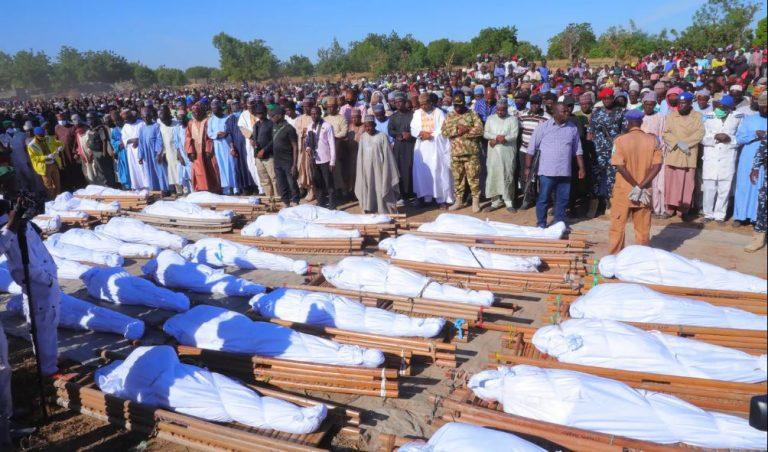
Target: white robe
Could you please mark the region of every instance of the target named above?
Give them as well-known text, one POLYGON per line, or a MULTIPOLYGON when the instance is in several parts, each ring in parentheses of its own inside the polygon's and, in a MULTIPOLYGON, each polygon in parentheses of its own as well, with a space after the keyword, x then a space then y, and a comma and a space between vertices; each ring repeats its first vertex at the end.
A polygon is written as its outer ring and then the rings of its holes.
POLYGON ((507 207, 511 207, 513 189, 515 168, 517 155, 518 119, 509 115, 502 119, 496 114, 489 116, 484 129, 484 138, 488 140, 495 139, 499 135, 503 135, 507 143, 493 146, 488 142, 486 166, 487 173, 485 192, 487 197, 492 198, 499 195, 508 203, 507 207))
POLYGON ((672 395, 634 389, 621 382, 580 372, 558 369, 544 369, 526 365, 519 365, 512 367, 501 367, 497 370, 483 371, 471 377, 468 386, 478 398, 488 401, 498 401, 506 413, 565 426, 663 444, 684 443, 705 448, 728 449, 766 449, 766 433, 751 427, 747 420, 735 416, 706 411, 672 395))
POLYGON ((581 318, 678 325, 686 325, 702 327, 730 328, 766 331, 768 327, 766 317, 735 308, 718 306, 702 301, 661 293, 642 285, 623 283, 612 283, 597 285, 569 305, 570 318, 581 318))
POLYGON ((323 266, 321 271, 326 280, 334 286, 342 289, 412 297, 422 297, 427 299, 490 307, 495 299, 491 292, 483 290, 479 291, 461 288, 447 284, 440 284, 418 273, 392 265, 381 259, 370 257, 347 257, 337 263, 323 266))
POLYGON ((653 331, 647 331, 619 322, 607 320, 569 319, 558 325, 549 325, 538 329, 531 341, 538 350, 566 363, 632 371, 728 381, 754 383, 766 381, 768 366, 765 355, 757 357, 738 350, 653 331))
POLYGON ((410 261, 447 265, 469 267, 481 269, 506 270, 520 272, 538 272, 541 265, 541 258, 534 256, 517 256, 492 253, 482 249, 455 244, 429 239, 411 234, 407 234, 392 238, 388 238, 380 241, 378 248, 386 252, 391 258, 410 261))
POLYGON ((327 414, 327 408, 321 404, 304 408, 279 399, 264 397, 234 380, 220 374, 195 366, 181 363, 172 347, 168 346, 141 347, 135 349, 126 360, 118 360, 96 370, 95 379, 99 389, 105 393, 153 407, 157 407, 216 422, 235 422, 255 428, 271 429, 296 434, 312 433, 321 425, 327 414))
POLYGON ((187 290, 194 292, 208 294, 217 294, 229 296, 251 296, 265 292, 264 286, 227 274, 222 270, 217 270, 202 264, 198 264, 186 261, 182 256, 172 250, 164 250, 154 259, 147 262, 142 268, 143 273, 167 288, 187 290))
POLYGON ((434 337, 442 330, 445 320, 438 318, 428 318, 410 317, 374 307, 369 307, 348 298, 328 293, 279 288, 267 294, 256 295, 249 302, 252 309, 264 317, 320 326, 337 328, 350 331, 375 334, 393 337, 434 337))
POLYGON ((517 452, 542 452, 546 450, 511 433, 458 422, 450 422, 445 424, 433 434, 427 443, 411 442, 399 447, 398 452, 487 452, 494 451, 517 452))
POLYGON ((247 154, 246 158, 247 168, 253 179, 259 188, 259 192, 263 192, 262 185, 259 179, 256 163, 255 151, 251 143, 250 138, 252 134, 256 119, 248 110, 242 112, 238 120, 237 125, 241 130, 245 138, 246 148, 247 154))
POLYGON ((143 168, 139 163, 138 141, 135 145, 127 143, 130 139, 139 139, 139 131, 146 124, 141 120, 137 120, 132 124, 125 123, 121 130, 121 137, 125 146, 131 182, 131 188, 135 190, 148 189, 150 186, 146 173, 143 168))
POLYGON ((599 263, 599 269, 602 276, 606 278, 611 278, 615 277, 626 282, 687 287, 692 288, 766 293, 768 286, 768 282, 764 279, 730 270, 698 260, 686 258, 678 254, 655 248, 637 245, 633 245, 625 248, 616 255, 609 255, 602 258, 599 263))
POLYGON ((380 366, 384 361, 384 355, 380 350, 363 348, 355 345, 346 345, 312 335, 298 332, 269 322, 255 322, 242 314, 222 308, 208 305, 198 305, 185 313, 174 316, 165 322, 163 329, 166 333, 172 336, 181 344, 206 349, 234 353, 269 357, 313 363, 374 368, 380 366))
POLYGON ((450 141, 441 134, 441 128, 446 116, 439 108, 435 108, 430 114, 434 115, 434 128, 431 140, 421 140, 418 136, 422 131, 422 109, 415 110, 411 123, 411 133, 416 139, 414 148, 413 169, 413 188, 418 198, 435 198, 438 203, 453 203, 454 199, 453 188, 453 177, 451 171, 451 164, 450 141))
POLYGON ((173 185, 180 185, 181 183, 179 172, 179 162, 177 149, 174 145, 174 128, 177 124, 177 120, 173 118, 171 126, 165 125, 162 121, 158 121, 163 145, 163 150, 166 161, 167 177, 168 184, 173 185))
POLYGON ((265 269, 279 271, 291 271, 297 274, 302 275, 306 273, 308 268, 307 262, 303 260, 296 260, 283 256, 259 251, 258 248, 218 238, 204 238, 192 244, 186 246, 180 253, 183 257, 194 262, 218 267, 233 266, 243 269, 265 269))

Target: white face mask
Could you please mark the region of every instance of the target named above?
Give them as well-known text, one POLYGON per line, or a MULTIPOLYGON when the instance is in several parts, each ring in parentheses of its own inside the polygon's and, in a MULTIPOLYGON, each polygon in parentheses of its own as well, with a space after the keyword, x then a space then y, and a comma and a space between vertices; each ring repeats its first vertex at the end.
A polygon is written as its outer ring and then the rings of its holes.
POLYGON ((7 133, 13 134, 14 132, 15 134, 16 129, 12 127, 11 127, 7 129, 7 133))
POLYGON ((60 120, 59 119, 58 124, 63 126, 67 124, 67 121, 65 120, 60 120))

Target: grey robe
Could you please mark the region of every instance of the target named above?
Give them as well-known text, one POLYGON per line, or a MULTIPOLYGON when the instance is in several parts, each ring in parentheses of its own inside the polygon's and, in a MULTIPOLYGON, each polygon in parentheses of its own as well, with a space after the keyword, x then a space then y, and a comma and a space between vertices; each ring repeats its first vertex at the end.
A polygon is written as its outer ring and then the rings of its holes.
POLYGON ((366 132, 360 138, 357 161, 357 173, 355 183, 355 193, 363 212, 377 212, 382 214, 395 213, 397 200, 399 196, 399 177, 396 163, 391 151, 386 134, 379 132, 373 135, 366 132))

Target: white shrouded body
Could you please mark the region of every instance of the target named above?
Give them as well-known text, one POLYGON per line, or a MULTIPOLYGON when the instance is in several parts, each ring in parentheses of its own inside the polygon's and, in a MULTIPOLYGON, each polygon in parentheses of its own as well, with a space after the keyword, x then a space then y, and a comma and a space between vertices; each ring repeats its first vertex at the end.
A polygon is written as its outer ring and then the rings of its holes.
POLYGON ((334 286, 342 289, 371 292, 410 297, 420 297, 436 300, 483 306, 491 306, 494 300, 494 296, 491 292, 483 290, 479 291, 459 288, 451 285, 438 283, 418 273, 394 266, 381 259, 370 257, 348 257, 335 264, 323 266, 322 273, 327 281, 334 286))
POLYGON ((265 269, 279 271, 291 271, 297 274, 302 275, 306 273, 308 268, 307 262, 303 260, 296 260, 280 255, 260 251, 258 248, 219 238, 204 238, 186 246, 181 252, 181 255, 194 262, 220 267, 233 266, 244 269, 265 269))
POLYGON ((647 331, 619 322, 609 320, 571 319, 556 325, 545 326, 537 330, 532 339, 532 343, 540 351, 567 363, 616 369, 689 377, 749 383, 766 382, 766 355, 757 357, 738 350, 653 331, 647 331))
POLYGON ((57 275, 59 279, 79 280, 83 274, 93 267, 79 262, 54 256, 52 256, 57 267, 57 275))
POLYGON ((606 279, 615 277, 626 282, 687 287, 693 288, 767 293, 768 287, 768 281, 758 277, 737 272, 694 259, 690 259, 661 249, 637 245, 633 245, 625 248, 616 255, 604 256, 599 263, 599 271, 606 279))
POLYGON ((327 409, 321 404, 304 408, 279 399, 264 397, 243 385, 223 375, 198 367, 181 363, 172 347, 168 346, 143 347, 135 348, 126 360, 118 360, 97 370, 95 376, 96 383, 103 392, 149 406, 167 409, 184 414, 216 422, 235 422, 257 428, 271 429, 296 434, 304 434, 314 432, 326 417, 327 409))
POLYGON ((190 193, 186 196, 179 198, 180 201, 197 204, 208 204, 225 203, 234 204, 255 205, 259 204, 259 198, 254 196, 247 196, 247 197, 223 195, 213 193, 205 191, 198 191, 190 193))
POLYGON ((100 235, 107 236, 127 242, 131 243, 140 244, 167 249, 180 250, 187 244, 187 240, 180 236, 154 227, 134 218, 120 217, 112 217, 107 224, 97 226, 94 230, 100 235))
POLYGON ((536 256, 515 256, 489 252, 483 249, 429 239, 411 234, 406 234, 393 238, 387 238, 379 242, 379 249, 385 251, 391 258, 419 262, 468 267, 483 269, 506 270, 518 272, 538 272, 542 260, 536 256))
POLYGON ((444 425, 433 434, 427 443, 407 443, 399 448, 397 452, 488 452, 493 451, 516 452, 544 452, 545 450, 513 434, 496 430, 458 422, 449 422, 444 425))
POLYGON ((284 218, 278 215, 261 215, 254 221, 245 226, 241 231, 241 235, 245 236, 262 237, 289 238, 356 238, 361 236, 358 230, 345 230, 323 226, 296 219, 284 218))
POLYGON ((123 257, 116 253, 93 250, 86 247, 69 244, 61 240, 61 234, 57 233, 52 235, 45 240, 44 243, 50 254, 55 258, 63 259, 80 262, 86 262, 111 267, 121 267, 124 262, 123 257))
POLYGON ((718 306, 702 301, 661 293, 643 285, 626 283, 610 283, 595 286, 582 296, 570 304, 569 310, 571 318, 603 319, 620 321, 708 327, 761 330, 765 331, 768 327, 766 316, 762 316, 735 308, 718 306))
POLYGON ((333 210, 309 204, 302 204, 297 206, 282 209, 278 214, 281 218, 286 219, 297 220, 317 224, 384 224, 392 222, 392 218, 386 215, 372 214, 352 214, 345 211, 337 210, 333 210))
POLYGON ((486 401, 498 401, 507 413, 550 423, 664 444, 684 443, 705 448, 766 449, 766 433, 752 428, 746 420, 733 416, 704 410, 671 395, 634 389, 621 382, 584 373, 559 369, 544 369, 526 365, 518 365, 513 367, 501 367, 497 370, 482 371, 471 378, 468 385, 475 395, 486 401))
POLYGON ((63 212, 68 212, 97 211, 114 213, 118 212, 120 207, 118 202, 114 201, 113 202, 105 203, 89 199, 78 198, 74 196, 69 192, 65 192, 58 195, 53 201, 49 201, 45 203, 45 214, 52 215, 58 214, 67 217, 63 212))
POLYGON ((442 330, 445 320, 438 318, 424 318, 412 317, 372 307, 367 307, 363 304, 335 294, 280 288, 267 294, 257 295, 252 298, 249 303, 254 311, 258 312, 261 316, 326 327, 332 327, 351 331, 397 337, 434 337, 442 330))
POLYGON ((123 257, 128 258, 151 258, 157 255, 160 251, 159 247, 133 243, 129 243, 116 238, 93 231, 85 229, 75 228, 77 229, 70 229, 65 232, 60 234, 59 241, 61 243, 77 246, 100 252, 118 254, 123 257))
POLYGON ((59 232, 61 228, 62 223, 60 215, 42 216, 38 215, 32 219, 32 222, 36 224, 40 228, 43 233, 49 234, 59 232))
POLYGON ((187 296, 158 286, 147 280, 130 274, 122 268, 92 268, 83 274, 82 279, 90 296, 96 299, 119 304, 144 306, 179 312, 183 312, 189 310, 190 302, 187 296))
POLYGON ((234 214, 231 210, 216 211, 201 207, 196 204, 182 201, 166 201, 160 200, 144 208, 141 213, 151 215, 184 219, 197 219, 222 220, 234 218, 234 214))
POLYGON ((351 345, 347 345, 300 332, 268 322, 254 322, 244 315, 227 309, 206 305, 198 305, 185 313, 176 315, 165 322, 163 329, 166 333, 174 337, 179 343, 204 349, 306 362, 347 366, 378 367, 385 361, 382 351, 351 345))
POLYGON ((565 233, 566 227, 565 223, 561 222, 556 223, 545 229, 532 226, 524 226, 501 222, 485 220, 465 215, 445 213, 440 215, 432 222, 425 223, 418 227, 418 231, 423 232, 468 235, 476 235, 512 238, 553 239, 561 239, 565 233))
POLYGON ((120 196, 127 197, 146 197, 150 194, 146 189, 131 191, 133 190, 123 190, 97 185, 87 185, 85 188, 74 191, 74 196, 112 196, 116 197, 120 196))

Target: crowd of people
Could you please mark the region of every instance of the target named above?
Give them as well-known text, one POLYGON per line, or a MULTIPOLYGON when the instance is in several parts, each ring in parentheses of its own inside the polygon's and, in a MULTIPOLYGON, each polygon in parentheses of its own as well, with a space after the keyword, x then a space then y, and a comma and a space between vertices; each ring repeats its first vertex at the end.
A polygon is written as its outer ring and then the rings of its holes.
POLYGON ((705 221, 724 222, 729 215, 736 225, 754 224, 755 240, 746 249, 754 252, 765 243, 766 49, 725 48, 704 52, 676 49, 656 52, 631 63, 594 67, 582 59, 560 69, 519 58, 478 55, 477 62, 461 69, 391 74, 374 79, 206 86, 181 89, 157 89, 63 98, 0 101, 0 173, 12 171, 19 189, 46 192, 48 197, 89 184, 181 194, 193 191, 278 196, 289 206, 304 199, 334 210, 342 201, 357 199, 365 212, 391 213, 406 205, 443 207, 453 211, 471 206, 472 211, 536 207, 538 227, 546 227, 551 203, 555 222, 577 217, 611 216, 611 250, 621 249, 626 219, 633 218, 638 243, 647 243, 651 216, 692 221, 699 212, 705 221))

